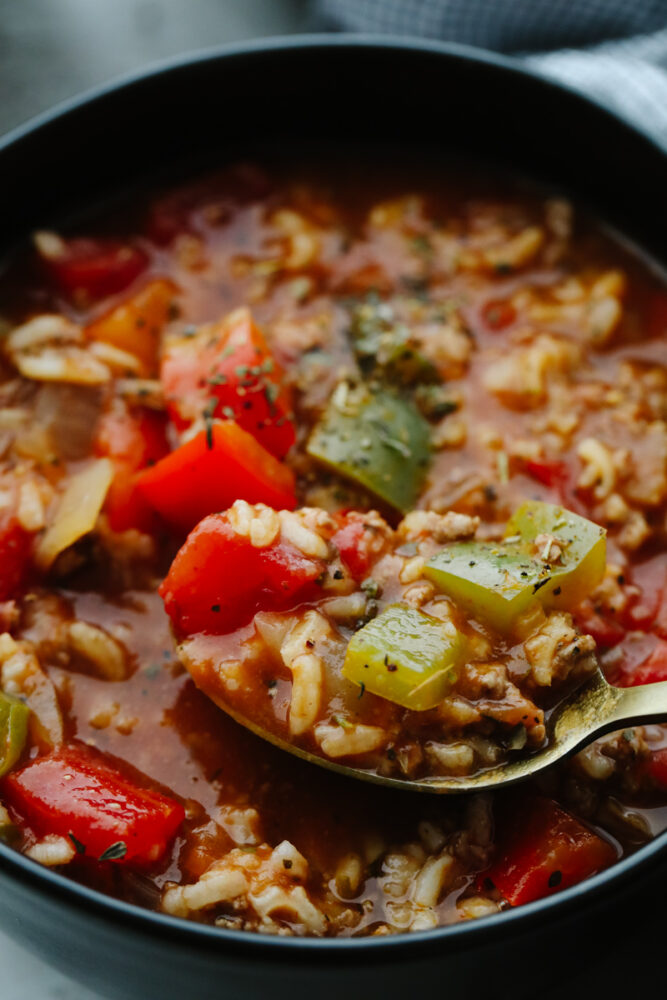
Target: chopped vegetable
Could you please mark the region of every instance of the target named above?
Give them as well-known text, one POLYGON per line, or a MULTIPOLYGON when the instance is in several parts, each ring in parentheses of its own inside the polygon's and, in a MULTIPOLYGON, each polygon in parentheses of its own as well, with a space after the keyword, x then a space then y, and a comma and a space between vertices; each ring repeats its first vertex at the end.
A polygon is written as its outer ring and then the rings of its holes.
POLYGON ((504 839, 505 843, 491 869, 483 873, 480 882, 490 881, 511 905, 515 906, 545 897, 575 884, 606 868, 617 859, 617 851, 611 844, 550 800, 538 798, 515 803, 514 816, 504 839))
POLYGON ((342 561, 355 580, 362 581, 381 554, 384 547, 382 537, 375 521, 365 513, 354 511, 350 511, 340 517, 341 526, 332 538, 332 542, 339 552, 342 561))
POLYGON ((235 422, 215 422, 141 474, 137 480, 139 489, 149 504, 169 523, 179 529, 187 531, 209 513, 226 509, 238 498, 252 503, 262 502, 279 509, 293 509, 296 505, 293 474, 289 468, 281 463, 235 422))
POLYGON ((55 514, 54 519, 36 546, 36 560, 42 569, 48 569, 59 555, 77 541, 93 530, 102 508, 113 477, 113 466, 109 459, 103 458, 89 464, 80 472, 72 476, 65 491, 60 498, 55 514))
POLYGON ((4 511, 0 516, 0 601, 4 601, 17 596, 26 579, 30 565, 32 548, 32 537, 21 525, 14 514, 4 511))
POLYGON ((35 238, 36 248, 44 264, 63 293, 78 302, 81 298, 95 301, 124 290, 148 267, 148 257, 143 251, 132 245, 114 240, 79 238, 64 239, 53 233, 38 233, 35 238))
POLYGON ((517 315, 515 308, 510 301, 499 299, 491 299, 486 302, 481 310, 481 317, 485 326, 492 331, 498 331, 503 330, 511 325, 516 321, 517 315))
POLYGON ((149 410, 131 410, 121 404, 103 415, 95 442, 95 453, 107 457, 113 462, 114 473, 104 506, 112 530, 121 532, 131 528, 150 533, 155 527, 156 518, 153 509, 147 502, 137 486, 137 475, 140 470, 159 461, 168 452, 163 415, 149 410))
POLYGON ((320 594, 319 581, 325 567, 321 560, 308 558, 290 545, 278 541, 265 548, 254 547, 249 537, 237 534, 230 523, 227 513, 206 516, 190 534, 175 558, 168 573, 159 590, 165 604, 165 609, 178 633, 185 634, 204 632, 223 635, 248 623, 256 612, 282 610, 320 594))
POLYGON ((516 511, 506 526, 506 539, 518 535, 525 543, 533 545, 545 536, 553 536, 557 545, 561 550, 560 558, 556 557, 555 547, 551 550, 550 542, 545 540, 539 556, 550 566, 550 581, 539 588, 539 598, 544 606, 571 609, 588 596, 604 576, 606 557, 606 542, 604 529, 591 521, 561 507, 538 501, 527 501, 516 511))
POLYGON ((343 676, 379 696, 410 709, 420 711, 433 708, 447 695, 457 677, 457 669, 466 654, 466 640, 451 622, 442 621, 413 608, 398 604, 389 606, 383 613, 356 632, 349 643, 342 671, 343 676))
POLYGON ((4 776, 14 765, 20 757, 27 739, 30 710, 24 703, 17 699, 0 692, 0 777, 4 776))
POLYGON ((663 789, 667 788, 667 747, 663 747, 651 753, 647 760, 645 765, 646 771, 650 777, 659 787, 663 789))
POLYGON ((647 657, 636 666, 625 670, 617 681, 618 685, 623 687, 640 685, 658 682, 667 680, 667 640, 656 638, 653 648, 647 657))
POLYGON ((170 317, 177 291, 176 287, 171 281, 157 279, 144 286, 132 296, 95 321, 86 328, 86 336, 92 340, 105 342, 139 359, 146 374, 154 372, 161 332, 170 317))
POLYGON ((531 500, 522 505, 508 522, 505 541, 499 543, 469 542, 452 543, 430 559, 423 574, 468 611, 504 632, 511 631, 515 621, 538 599, 544 607, 573 608, 597 585, 605 572, 605 534, 602 528, 562 508, 531 500))
POLYGON ((257 439, 262 446, 279 458, 283 458, 295 441, 291 396, 285 383, 283 373, 272 356, 261 332, 255 324, 248 309, 238 309, 217 324, 201 328, 195 335, 172 339, 168 345, 161 365, 161 375, 170 416, 177 427, 184 428, 204 416, 209 419, 224 418, 233 419, 257 439))
POLYGON ((412 340, 409 329, 403 324, 395 321, 393 310, 389 304, 370 297, 353 311, 350 332, 353 344, 360 366, 367 376, 374 372, 384 377, 407 385, 419 382, 434 382, 437 378, 437 370, 431 361, 422 354, 412 340))
POLYGON ((358 483, 392 507, 405 513, 413 506, 424 481, 430 457, 430 433, 428 425, 412 402, 387 389, 373 389, 363 386, 353 387, 342 381, 334 392, 324 416, 311 435, 307 447, 308 453, 342 475, 358 483))
POLYGON ((81 745, 70 745, 38 758, 5 778, 2 787, 3 798, 40 835, 57 834, 81 846, 88 858, 150 864, 160 859, 184 819, 185 811, 179 803, 159 793, 141 787, 114 768, 97 752, 81 745), (127 850, 119 850, 121 841, 127 850))

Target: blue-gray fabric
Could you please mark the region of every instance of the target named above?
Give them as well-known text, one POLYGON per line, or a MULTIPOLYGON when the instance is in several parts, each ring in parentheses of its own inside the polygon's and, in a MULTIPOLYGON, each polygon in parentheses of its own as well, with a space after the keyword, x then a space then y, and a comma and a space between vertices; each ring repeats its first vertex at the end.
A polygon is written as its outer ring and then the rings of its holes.
POLYGON ((333 30, 387 33, 404 36, 420 36, 463 43, 514 55, 535 69, 560 80, 601 101, 651 133, 667 148, 667 0, 314 0, 318 26, 333 30))

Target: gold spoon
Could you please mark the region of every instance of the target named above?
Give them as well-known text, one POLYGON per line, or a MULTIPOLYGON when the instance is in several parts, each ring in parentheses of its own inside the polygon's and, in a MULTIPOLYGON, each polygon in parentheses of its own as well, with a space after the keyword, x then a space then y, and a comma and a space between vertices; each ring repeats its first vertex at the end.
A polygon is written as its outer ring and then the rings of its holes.
POLYGON ((547 723, 547 740, 543 749, 469 776, 428 777, 415 779, 386 777, 369 770, 341 764, 294 745, 256 725, 218 699, 212 699, 239 723, 280 748, 310 762, 350 777, 404 790, 448 794, 487 790, 506 786, 532 777, 606 733, 635 724, 667 721, 667 681, 623 689, 610 686, 598 669, 588 680, 553 710, 547 723))

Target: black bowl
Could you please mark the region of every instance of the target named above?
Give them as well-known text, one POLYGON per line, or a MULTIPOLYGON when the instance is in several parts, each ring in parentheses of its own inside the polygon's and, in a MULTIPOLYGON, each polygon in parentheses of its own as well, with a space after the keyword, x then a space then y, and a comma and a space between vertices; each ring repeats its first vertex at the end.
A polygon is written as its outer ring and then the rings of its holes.
MULTIPOLYGON (((34 227, 105 200, 176 163, 194 165, 212 157, 236 159, 259 142, 285 151, 323 142, 351 151, 377 143, 419 157, 426 148, 490 158, 568 191, 659 258, 664 250, 667 151, 599 106, 504 59, 464 48, 413 40, 335 36, 272 40, 195 55, 163 66, 63 106, 7 136, 1 144, 0 237, 7 249, 34 227)), ((108 996, 131 1000, 238 997, 305 997, 311 988, 319 1000, 374 996, 404 998, 409 990, 440 988, 451 1000, 474 996, 481 990, 521 1000, 586 968, 604 968, 613 941, 614 986, 633 980, 639 954, 659 953, 657 931, 646 923, 667 869, 666 834, 611 869, 555 896, 491 918, 432 931, 388 938, 316 940, 249 935, 185 922, 124 904, 69 881, 0 845, 0 923, 7 932, 64 971, 108 996)))

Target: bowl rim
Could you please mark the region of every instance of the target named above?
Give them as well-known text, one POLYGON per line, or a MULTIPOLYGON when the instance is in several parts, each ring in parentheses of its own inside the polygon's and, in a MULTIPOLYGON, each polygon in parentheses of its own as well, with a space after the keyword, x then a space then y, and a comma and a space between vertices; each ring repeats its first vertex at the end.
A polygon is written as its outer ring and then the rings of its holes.
MULTIPOLYGON (((258 950, 273 961, 292 961, 296 948, 302 961, 320 962, 344 951, 348 962, 381 958, 383 963, 431 955, 436 948, 444 956, 449 949, 468 950, 503 932, 525 933, 535 919, 545 916, 554 920, 567 916, 573 910, 629 884, 635 874, 660 859, 667 844, 667 829, 630 855, 589 879, 551 896, 482 918, 422 931, 375 937, 280 937, 258 932, 239 931, 201 924, 140 907, 88 887, 42 866, 0 841, 0 874, 104 920, 112 920, 146 934, 217 953, 222 960, 228 951, 238 959, 256 959, 258 950)), ((197 65, 278 52, 288 53, 305 49, 386 49, 398 52, 424 52, 458 62, 491 67, 525 79, 527 83, 569 96, 581 105, 590 107, 616 125, 644 139, 667 162, 667 145, 643 127, 629 121, 597 99, 509 57, 472 46, 411 36, 382 35, 371 33, 306 33, 253 39, 192 50, 155 61, 72 96, 39 113, 0 136, 0 155, 66 116, 148 81, 197 65)))

